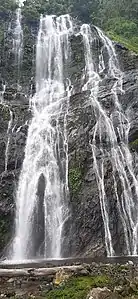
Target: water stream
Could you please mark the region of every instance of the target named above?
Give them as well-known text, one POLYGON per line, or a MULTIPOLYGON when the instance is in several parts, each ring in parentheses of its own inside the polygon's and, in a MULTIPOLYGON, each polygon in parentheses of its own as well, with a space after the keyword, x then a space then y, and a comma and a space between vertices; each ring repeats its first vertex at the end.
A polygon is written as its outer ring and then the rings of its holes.
MULTIPOLYGON (((91 94, 90 96, 92 108, 94 110, 96 123, 93 129, 93 136, 90 140, 90 144, 93 158, 93 165, 95 172, 99 193, 100 202, 105 234, 105 240, 107 255, 110 256, 116 255, 113 248, 113 243, 110 226, 109 201, 108 194, 106 194, 105 177, 105 165, 108 158, 112 166, 112 176, 114 187, 114 191, 117 203, 118 212, 124 232, 124 237, 126 245, 126 255, 138 255, 138 212, 137 208, 138 202, 138 181, 133 168, 133 159, 128 146, 128 135, 130 127, 130 124, 123 110, 119 101, 119 95, 124 92, 122 88, 123 80, 123 75, 119 67, 119 63, 112 43, 103 33, 99 28, 95 28, 95 35, 88 24, 81 27, 81 33, 83 37, 85 54, 85 63, 86 61, 85 73, 88 79, 84 85, 83 90, 91 89, 91 94), (112 79, 114 83, 111 85, 110 92, 112 100, 113 111, 111 113, 101 104, 99 96, 100 85, 103 79, 107 78, 112 79), (93 48, 95 37, 102 43, 102 48, 98 58, 99 66, 95 67, 94 63, 95 59, 93 48), (118 188, 118 177, 121 184, 121 196, 119 195, 118 188), (108 61, 106 63, 104 53, 106 53, 106 57, 108 57, 108 61), (101 159, 98 158, 100 153, 101 159), (102 72, 102 78, 100 75, 102 72)), ((111 197, 110 200, 114 200, 111 197)))
MULTIPOLYGON (((41 16, 36 48, 36 92, 34 96, 30 98, 30 107, 32 111, 32 118, 29 127, 24 160, 20 176, 16 197, 16 227, 12 257, 13 260, 23 260, 36 257, 51 258, 61 258, 62 240, 63 225, 68 216, 68 151, 67 128, 67 115, 72 83, 67 77, 67 67, 71 53, 70 46, 70 35, 76 33, 71 19, 69 15, 64 15, 59 17, 51 16, 41 16)), ((89 145, 91 149, 93 163, 97 184, 105 234, 105 243, 108 256, 115 256, 112 232, 111 228, 109 208, 110 204, 108 195, 106 189, 105 173, 106 169, 106 162, 109 161, 112 169, 111 174, 118 212, 123 229, 127 255, 138 255, 138 213, 137 209, 138 201, 138 182, 133 167, 133 160, 128 147, 128 135, 130 127, 129 121, 125 114, 119 101, 119 95, 123 94, 123 75, 120 70, 118 60, 112 43, 103 33, 99 28, 83 24, 80 29, 78 34, 82 35, 84 48, 85 64, 85 68, 82 77, 83 84, 82 93, 90 89, 90 96, 91 108, 94 112, 95 124, 89 139, 89 145), (109 111, 100 99, 100 87, 103 81, 108 79, 110 80, 109 91, 112 102, 112 111, 109 111), (94 51, 94 46, 97 39, 101 45, 96 53, 94 51), (121 186, 121 195, 118 191, 118 182, 121 186)), ((17 20, 15 44, 15 52, 19 66, 21 60, 22 44, 23 38, 21 24, 21 7, 18 8, 17 15, 17 20)))
POLYGON ((22 64, 23 50, 23 37, 22 20, 22 8, 24 1, 19 0, 18 2, 17 0, 18 8, 16 10, 16 19, 14 28, 13 33, 13 46, 12 50, 15 56, 15 64, 17 67, 18 77, 19 77, 21 62, 22 64))
POLYGON ((36 56, 36 94, 30 98, 30 106, 32 110, 33 117, 29 127, 27 142, 25 152, 25 156, 19 182, 16 201, 16 235, 13 244, 13 259, 20 260, 33 257, 31 256, 40 255, 46 258, 54 257, 59 258, 61 254, 61 242, 62 228, 67 215, 67 210, 66 201, 68 190, 68 183, 67 179, 68 175, 67 147, 66 126, 66 116, 68 104, 68 100, 70 93, 68 86, 64 82, 64 63, 68 60, 70 48, 69 45, 69 36, 72 32, 72 22, 69 16, 66 15, 56 18, 52 16, 41 17, 39 30, 37 39, 36 56), (42 239, 37 240, 37 233, 42 239), (61 117, 63 123, 62 128, 60 122, 61 117), (41 214, 39 218, 40 210, 41 208, 41 214))

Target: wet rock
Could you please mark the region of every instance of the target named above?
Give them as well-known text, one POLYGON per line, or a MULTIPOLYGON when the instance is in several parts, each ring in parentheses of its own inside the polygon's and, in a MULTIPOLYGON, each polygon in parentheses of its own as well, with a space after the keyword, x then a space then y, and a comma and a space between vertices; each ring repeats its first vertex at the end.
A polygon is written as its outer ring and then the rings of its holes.
POLYGON ((137 286, 138 286, 138 276, 134 278, 134 281, 137 286))
POLYGON ((5 294, 7 298, 10 298, 15 296, 16 294, 14 290, 8 290, 8 292, 7 290, 5 294))
POLYGON ((19 106, 13 103, 13 105, 9 105, 3 102, 0 106, 0 167, 0 216, 1 214, 0 221, 0 255, 4 247, 8 244, 11 237, 13 228, 14 220, 14 207, 15 203, 14 198, 16 185, 18 181, 20 171, 24 157, 24 149, 26 141, 27 133, 26 125, 26 121, 28 121, 30 117, 30 113, 28 110, 28 106, 25 107, 21 102, 19 106), (7 131, 8 129, 10 118, 10 111, 12 111, 12 117, 9 132, 7 131))
POLYGON ((80 271, 80 275, 87 276, 89 275, 89 271, 85 269, 84 269, 80 271))
MULTIPOLYGON (((77 173, 77 184, 72 178, 69 182, 70 195, 69 206, 69 217, 65 223, 62 238, 63 256, 86 255, 95 257, 98 256, 106 256, 104 234, 105 234, 100 204, 99 195, 93 164, 92 150, 90 145, 93 134, 93 129, 95 125, 95 114, 90 98, 90 90, 82 92, 83 81, 82 76, 85 67, 84 56, 84 49, 82 35, 70 37, 71 55, 70 62, 67 66, 68 72, 68 78, 71 80, 70 87, 74 86, 72 95, 69 102, 69 109, 67 119, 68 145, 69 161, 69 173, 73 174, 77 173)), ((0 242, 0 251, 2 255, 3 250, 10 240, 13 231, 15 204, 15 194, 23 161, 29 121, 31 117, 29 109, 29 96, 33 95, 35 91, 34 83, 35 71, 32 61, 37 29, 37 25, 31 25, 25 24, 24 41, 24 50, 23 61, 20 75, 18 79, 17 67, 12 52, 12 38, 5 32, 6 39, 2 41, 0 49, 0 56, 1 60, 0 71, 1 75, 0 82, 0 87, 3 91, 3 82, 6 82, 6 88, 3 99, 5 104, 0 104, 0 242), (7 171, 5 171, 5 155, 8 138, 10 136, 8 155, 7 171), (13 110, 13 122, 9 134, 7 133, 10 116, 10 110, 13 110)), ((129 117, 130 123, 129 141, 135 162, 135 155, 138 151, 138 103, 137 99, 138 85, 138 59, 137 55, 131 53, 118 44, 116 47, 118 57, 122 71, 124 71, 123 80, 123 88, 125 92, 119 96, 123 109, 129 117)), ((125 248, 122 225, 121 225, 113 186, 112 169, 110 164, 109 157, 105 161, 105 182, 107 197, 109 203, 110 227, 113 239, 113 243, 116 253, 125 252, 125 248)), ((112 79, 107 76, 100 83, 98 99, 109 115, 113 112, 114 106, 110 91, 114 83, 112 79)), ((101 43, 96 42, 95 49, 96 54, 100 49, 96 47, 102 47, 101 43)), ((102 141, 106 148, 105 132, 102 133, 102 141)), ((97 148, 97 155, 100 162, 101 160, 101 153, 99 148, 97 148)), ((41 235, 37 242, 40 243, 43 236, 43 229, 41 229, 41 235)), ((117 179, 118 184, 119 194, 121 194, 121 185, 117 179)), ((39 219, 39 223, 42 228, 43 220, 39 219)), ((9 27, 9 19, 4 27, 9 27)), ((114 121, 117 126, 116 116, 114 114, 114 121)), ((134 163, 136 173, 138 173, 136 167, 137 163, 134 163)), ((97 56, 94 64, 98 63, 97 56)), ((88 79, 84 77, 84 82, 88 79)), ((38 249, 36 245, 35 251, 38 249)))
MULTIPOLYGON (((80 92, 78 89, 78 93, 76 93, 71 96, 68 116, 68 140, 69 162, 69 172, 75 173, 79 170, 81 173, 78 183, 79 188, 76 191, 73 184, 69 184, 70 192, 70 201, 69 205, 70 213, 70 217, 65 224, 65 230, 64 235, 70 236, 68 241, 64 238, 63 245, 63 256, 76 255, 102 256, 106 255, 105 247, 103 219, 102 219, 99 195, 93 164, 92 150, 90 146, 90 142, 92 138, 95 119, 94 110, 89 100, 89 92, 80 92)), ((130 145, 131 149, 138 152, 138 105, 137 101, 138 87, 138 56, 130 53, 124 49, 118 48, 117 53, 121 68, 124 72, 123 77, 123 87, 124 93, 119 94, 119 99, 126 114, 130 121, 129 141, 131 144, 134 140, 136 144, 130 145)), ((114 188, 114 184, 112 176, 112 168, 109 157, 107 157, 104 164, 105 172, 104 178, 106 195, 108 204, 108 212, 110 216, 110 228, 114 247, 116 254, 120 255, 120 252, 126 252, 123 229, 118 210, 114 188), (120 236, 118 240, 118 235, 120 236)), ((106 110, 108 114, 112 113, 114 106, 111 97, 110 90, 114 82, 109 77, 101 81, 98 98, 106 110)), ((119 197, 121 197, 122 189, 119 177, 116 177, 119 197)), ((135 171, 138 175, 137 156, 133 152, 135 171)), ((96 153, 99 161, 101 161, 101 153, 98 148, 96 153)), ((107 146, 104 133, 102 135, 102 141, 105 145, 105 150, 107 146)), ((115 126, 117 126, 117 119, 115 114, 113 114, 114 122, 115 126)))
POLYGON ((54 280, 54 284, 58 286, 59 285, 60 285, 65 282, 65 281, 69 279, 70 275, 70 274, 67 273, 63 270, 65 269, 62 269, 56 273, 56 276, 54 280))
POLYGON ((16 299, 21 298, 25 298, 26 294, 27 296, 27 291, 26 291, 19 289, 20 290, 16 290, 15 298, 18 298, 16 299))
POLYGON ((107 287, 101 288, 97 287, 99 288, 93 288, 90 292, 87 297, 87 299, 104 299, 108 298, 111 293, 111 292, 107 287))
POLYGON ((121 297, 120 295, 116 293, 117 294, 113 293, 109 295, 108 299, 122 299, 122 295, 121 297))
POLYGON ((114 291, 116 293, 120 294, 124 291, 124 287, 122 286, 115 286, 114 291))
POLYGON ((137 286, 134 281, 131 281, 130 284, 130 288, 132 291, 133 292, 137 292, 137 286))
POLYGON ((14 283, 15 279, 13 278, 11 278, 6 282, 10 283, 14 283))

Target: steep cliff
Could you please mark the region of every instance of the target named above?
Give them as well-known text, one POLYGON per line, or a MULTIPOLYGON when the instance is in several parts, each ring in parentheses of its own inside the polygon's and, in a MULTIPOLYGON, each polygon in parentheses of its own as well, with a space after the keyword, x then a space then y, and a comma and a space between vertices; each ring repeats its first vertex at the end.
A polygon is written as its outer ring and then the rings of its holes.
POLYGON ((15 9, 12 13, 11 6, 9 11, 4 11, 0 17, 0 21, 3 26, 1 28, 0 57, 0 100, 0 128, 1 126, 0 135, 0 148, 1 152, 0 163, 0 241, 0 252, 9 242, 13 233, 14 224, 15 202, 16 185, 19 177, 24 155, 24 150, 27 133, 28 124, 30 117, 29 104, 28 97, 30 93, 30 85, 29 81, 31 78, 33 66, 32 67, 33 53, 33 46, 34 42, 32 42, 33 37, 29 40, 27 31, 24 41, 24 51, 22 67, 18 75, 18 68, 13 51, 13 33, 15 26, 16 18, 15 9), (20 82, 20 84, 16 83, 20 82))
MULTIPOLYGON (((70 64, 68 66, 68 77, 73 85, 73 93, 69 100, 69 109, 67 117, 68 148, 69 158, 69 187, 70 191, 69 208, 69 217, 64 226, 63 237, 62 256, 83 255, 101 255, 106 254, 105 247, 105 234, 99 198, 99 193, 93 166, 92 152, 89 141, 92 134, 95 123, 94 111, 89 100, 90 90, 82 91, 82 75, 85 67, 84 54, 84 46, 81 34, 70 38, 71 52, 70 64)), ((5 27, 0 49, 1 61, 0 67, 1 79, 0 130, 0 229, 0 249, 1 253, 11 240, 14 229, 14 219, 16 190, 24 156, 24 152, 29 122, 31 117, 31 112, 29 108, 29 96, 34 93, 35 63, 34 55, 35 49, 36 34, 39 25, 37 22, 27 23, 23 18, 24 40, 24 44, 23 61, 21 65, 19 78, 17 75, 17 67, 12 49, 12 34, 15 22, 15 14, 13 14, 5 20, 5 27)), ((119 99, 126 114, 130 120, 129 144, 134 158, 134 164, 136 175, 138 170, 137 165, 138 135, 137 124, 138 120, 137 109, 138 73, 138 56, 119 45, 115 45, 118 58, 120 63, 120 67, 123 72, 123 90, 126 92, 119 95, 119 99)), ((109 201, 110 229, 112 233, 113 243, 116 254, 125 253, 125 246, 123 230, 118 213, 113 183, 111 176, 112 169, 108 157, 104 164, 105 169, 104 178, 109 201)), ((113 79, 107 77, 101 83, 98 95, 99 100, 108 112, 110 114, 112 110, 112 101, 110 95, 113 79)), ((103 47, 97 39, 94 46, 95 56, 95 65, 97 62, 97 52, 103 47)), ((121 195, 121 188, 118 181, 118 189, 121 195)))
MULTIPOLYGON (((70 246, 71 254, 78 253, 76 254, 101 255, 106 254, 104 243, 104 229, 99 199, 99 195, 94 168, 91 148, 89 142, 95 122, 94 112, 89 99, 89 92, 87 91, 82 93, 78 92, 71 97, 68 120, 69 156, 69 179, 71 196, 70 201, 71 218, 67 227, 71 228, 70 237, 70 246)), ((138 170, 137 165, 137 155, 136 153, 138 149, 137 144, 138 133, 137 128, 137 103, 138 81, 138 56, 116 45, 115 46, 121 69, 123 72, 123 86, 124 94, 120 95, 119 98, 123 108, 130 121, 129 141, 129 145, 134 157, 134 162, 133 162, 136 175, 138 170)), ((122 225, 121 224, 117 209, 117 202, 115 196, 114 184, 111 177, 112 169, 108 156, 104 164, 105 170, 104 177, 106 189, 109 201, 110 228, 112 232, 114 247, 116 254, 125 253, 125 245, 122 225)), ((113 81, 108 78, 100 85, 99 96, 99 100, 107 109, 109 113, 111 113, 113 104, 111 100, 110 87, 113 81)), ((118 180, 118 190, 121 197, 121 187, 118 180)), ((102 158, 99 153, 99 159, 103 159, 102 158)))

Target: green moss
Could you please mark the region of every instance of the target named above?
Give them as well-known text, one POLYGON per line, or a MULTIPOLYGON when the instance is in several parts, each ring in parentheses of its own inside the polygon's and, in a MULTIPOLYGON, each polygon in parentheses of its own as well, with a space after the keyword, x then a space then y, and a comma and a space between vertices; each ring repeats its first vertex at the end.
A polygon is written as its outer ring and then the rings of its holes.
POLYGON ((121 44, 127 48, 127 49, 136 53, 138 53, 138 44, 137 37, 133 37, 128 39, 123 37, 123 36, 117 34, 112 31, 107 31, 106 33, 109 37, 110 38, 116 42, 120 43, 121 44))
POLYGON ((10 114, 9 107, 5 105, 0 104, 0 115, 3 119, 5 121, 9 121, 10 117, 10 114))
POLYGON ((79 189, 81 185, 82 172, 80 168, 78 167, 74 167, 75 168, 71 168, 69 171, 69 184, 73 193, 76 193, 79 189))
POLYGON ((46 299, 69 299, 85 299, 89 291, 92 287, 102 287, 110 284, 110 280, 109 278, 105 276, 101 276, 91 277, 87 276, 89 277, 79 277, 71 278, 65 285, 61 287, 51 291, 47 294, 45 296, 46 299))
POLYGON ((132 148, 136 148, 138 145, 138 139, 134 140, 134 141, 129 143, 129 146, 132 148))

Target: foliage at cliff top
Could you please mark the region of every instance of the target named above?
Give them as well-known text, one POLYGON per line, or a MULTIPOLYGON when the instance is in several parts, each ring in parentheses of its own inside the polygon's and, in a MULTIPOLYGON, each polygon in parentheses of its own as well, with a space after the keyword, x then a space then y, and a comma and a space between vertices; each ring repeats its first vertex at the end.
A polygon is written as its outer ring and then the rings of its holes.
POLYGON ((105 30, 107 32, 112 32, 112 38, 120 42, 129 47, 131 45, 130 49, 134 51, 138 52, 138 21, 137 17, 138 13, 138 1, 136 0, 86 0, 39 0, 26 0, 24 7, 24 13, 27 18, 32 19, 30 18, 38 19, 41 14, 59 14, 70 13, 71 15, 76 17, 84 22, 91 22, 105 30))
POLYGON ((0 0, 0 17, 6 17, 12 12, 16 9, 17 6, 16 1, 12 0, 0 0))
MULTIPOLYGON (((132 50, 138 52, 138 17, 137 19, 138 11, 138 0, 74 0, 25 0, 23 10, 23 15, 28 22, 34 22, 39 20, 40 14, 55 14, 57 15, 69 13, 74 16, 86 23, 92 22, 94 24, 102 28, 105 32, 112 33, 112 38, 128 46, 128 48, 130 44, 133 47, 130 47, 132 50)), ((3 13, 7 13, 12 12, 15 8, 16 4, 16 0, 0 0, 0 18, 3 13)))

